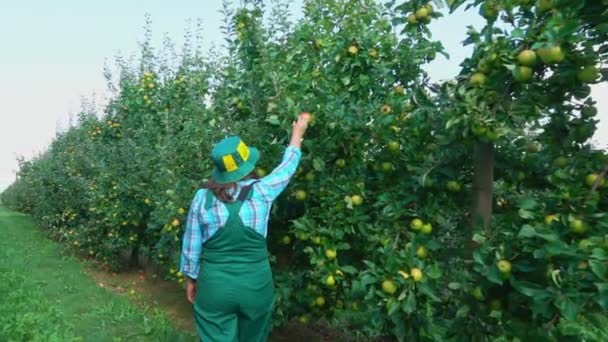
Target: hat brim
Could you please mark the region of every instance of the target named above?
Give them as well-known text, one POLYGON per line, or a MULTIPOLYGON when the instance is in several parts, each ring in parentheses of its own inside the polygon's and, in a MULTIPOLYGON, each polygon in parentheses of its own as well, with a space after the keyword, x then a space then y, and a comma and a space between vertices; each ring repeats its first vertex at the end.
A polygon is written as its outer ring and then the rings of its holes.
POLYGON ((249 147, 250 153, 248 160, 240 165, 239 168, 231 172, 223 171, 218 170, 220 169, 215 168, 213 172, 213 178, 217 184, 225 184, 235 182, 250 174, 255 168, 260 156, 260 153, 258 149, 254 147, 249 147))

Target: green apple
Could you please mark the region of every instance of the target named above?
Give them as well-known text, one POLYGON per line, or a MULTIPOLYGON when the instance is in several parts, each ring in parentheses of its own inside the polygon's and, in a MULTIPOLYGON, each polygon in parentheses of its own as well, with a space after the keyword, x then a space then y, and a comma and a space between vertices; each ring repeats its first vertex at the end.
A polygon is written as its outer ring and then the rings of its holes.
MULTIPOLYGON (((586 182, 587 186, 592 187, 596 182, 599 177, 599 175, 595 173, 593 173, 588 175, 587 175, 585 179, 585 184, 586 182)), ((606 183, 605 177, 604 179, 603 177, 599 184, 599 186, 603 187, 606 183)))
POLYGON ((449 181, 447 184, 447 189, 452 192, 459 192, 461 189, 461 185, 459 182, 455 181, 449 181))
POLYGON ((383 162, 381 165, 382 170, 385 172, 389 172, 393 171, 393 164, 389 162, 383 162))
POLYGON ((410 227, 414 230, 418 231, 419 229, 420 231, 424 224, 424 223, 421 219, 417 218, 414 218, 410 223, 410 227))
POLYGON ((304 201, 307 197, 307 192, 303 190, 296 190, 295 195, 296 199, 300 201, 304 201))
POLYGON ((560 45, 553 45, 555 46, 540 48, 537 52, 544 64, 550 65, 551 64, 558 64, 564 61, 565 57, 565 54, 560 45))
POLYGON ((484 85, 485 84, 487 80, 487 76, 485 74, 478 72, 477 72, 473 74, 470 79, 469 82, 471 85, 479 87, 484 85))
POLYGON ((401 146, 399 142, 395 141, 391 141, 388 143, 388 147, 389 151, 394 152, 392 153, 397 152, 399 151, 401 146))
POLYGON ((586 232, 587 228, 586 224, 585 223, 582 219, 578 218, 574 218, 570 220, 569 226, 572 232, 579 234, 586 232))
POLYGON ((520 66, 513 69, 512 74, 516 81, 523 83, 528 82, 532 77, 533 72, 532 68, 531 68, 527 66, 520 66))
POLYGON ((519 64, 523 66, 527 66, 529 67, 533 66, 536 62, 537 58, 536 53, 532 50, 523 50, 518 54, 517 59, 519 64))
POLYGON ((486 1, 481 5, 480 10, 480 15, 482 15, 485 19, 489 21, 493 21, 497 19, 500 9, 499 5, 494 1, 486 1))
POLYGON ((429 9, 426 7, 422 7, 418 9, 417 9, 415 13, 416 18, 420 20, 424 19, 428 17, 430 13, 429 14, 429 9))
POLYGON ((471 290, 471 294, 473 297, 474 298, 479 301, 483 301, 485 298, 483 291, 481 288, 482 287, 475 287, 475 288, 471 290))
POLYGON ((553 161, 553 165, 558 167, 562 168, 568 165, 569 161, 569 159, 568 158, 564 156, 560 156, 553 161))
POLYGON ((325 256, 328 258, 326 259, 332 260, 336 258, 337 256, 337 251, 334 249, 329 249, 325 250, 325 256))
POLYGON ((497 266, 501 274, 506 275, 510 274, 512 269, 512 265, 510 261, 504 259, 497 262, 497 266))
POLYGON ((429 235, 432 231, 432 225, 429 223, 427 223, 423 225, 420 231, 421 231, 421 233, 429 235))
POLYGON ((491 64, 486 58, 482 58, 479 62, 477 66, 477 71, 483 73, 483 74, 487 74, 491 72, 491 64))
POLYGON ((537 9, 541 12, 545 12, 551 10, 555 6, 554 1, 555 0, 538 0, 536 3, 536 5, 537 9))
POLYGON ((418 19, 415 13, 412 13, 408 15, 407 20, 409 24, 414 25, 418 23, 418 19))
POLYGON ((597 80, 599 76, 599 72, 596 66, 586 66, 579 70, 577 74, 577 78, 582 82, 587 83, 593 83, 597 80))
POLYGON ((426 259, 428 256, 428 250, 423 246, 419 246, 416 251, 416 254, 418 258, 422 259, 426 259))
POLYGON ((382 288, 383 292, 390 295, 394 294, 397 290, 397 287, 395 283, 391 280, 387 279, 382 282, 382 288))

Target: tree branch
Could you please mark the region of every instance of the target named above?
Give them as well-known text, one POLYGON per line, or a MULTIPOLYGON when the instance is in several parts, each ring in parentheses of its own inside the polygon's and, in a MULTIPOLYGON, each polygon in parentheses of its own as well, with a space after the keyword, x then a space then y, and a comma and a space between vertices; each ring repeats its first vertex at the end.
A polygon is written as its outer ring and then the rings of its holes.
POLYGON ((594 192, 595 192, 605 178, 608 172, 608 162, 604 165, 603 169, 597 178, 592 187, 591 191, 594 192))

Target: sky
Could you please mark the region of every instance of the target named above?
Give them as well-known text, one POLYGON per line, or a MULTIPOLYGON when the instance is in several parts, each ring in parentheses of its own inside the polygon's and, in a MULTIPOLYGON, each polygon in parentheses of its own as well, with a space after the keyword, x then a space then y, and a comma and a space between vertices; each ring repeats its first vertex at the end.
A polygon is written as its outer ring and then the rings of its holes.
MULTIPOLYGON (((58 129, 68 126, 70 114, 78 113, 83 98, 94 99, 102 105, 107 99, 106 82, 103 76, 104 62, 111 63, 118 53, 128 56, 138 52, 138 43, 143 37, 146 14, 151 17, 154 43, 159 47, 166 34, 180 46, 189 21, 193 23, 200 18, 203 23, 204 47, 210 47, 213 43, 221 44, 220 28, 222 17, 219 12, 222 6, 222 0, 125 1, 121 0, 88 1, 76 0, 0 0, 0 133, 0 191, 14 181, 17 168, 16 156, 23 156, 28 160, 42 151, 50 144, 58 129)), ((432 78, 437 80, 453 78, 459 71, 458 65, 471 51, 460 44, 466 37, 466 25, 482 26, 482 19, 473 11, 461 11, 432 22, 430 26, 434 39, 442 41, 451 59, 438 58, 426 67, 432 78)), ((608 94, 608 83, 594 87, 592 95, 598 100, 600 126, 595 139, 600 146, 608 146, 608 97, 599 97, 599 93, 608 94)), ((300 17, 302 0, 292 1, 293 18, 300 17)))

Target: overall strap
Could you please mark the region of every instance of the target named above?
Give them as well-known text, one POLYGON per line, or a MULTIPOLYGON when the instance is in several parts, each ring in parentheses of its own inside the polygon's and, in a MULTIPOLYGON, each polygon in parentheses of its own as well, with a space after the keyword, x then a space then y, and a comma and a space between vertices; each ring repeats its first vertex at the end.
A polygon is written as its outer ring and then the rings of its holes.
POLYGON ((257 181, 243 187, 237 199, 237 201, 243 201, 251 198, 253 193, 251 191, 252 188, 255 183, 257 183, 257 181))
POLYGON ((240 192, 235 202, 233 202, 229 204, 227 204, 228 210, 230 211, 231 217, 233 214, 236 218, 237 217, 244 202, 246 200, 251 198, 253 194, 251 190, 255 182, 253 183, 243 187, 240 192))
POLYGON ((215 197, 212 191, 208 189, 206 189, 206 195, 204 208, 207 210, 211 209, 213 202, 213 201, 215 197))

